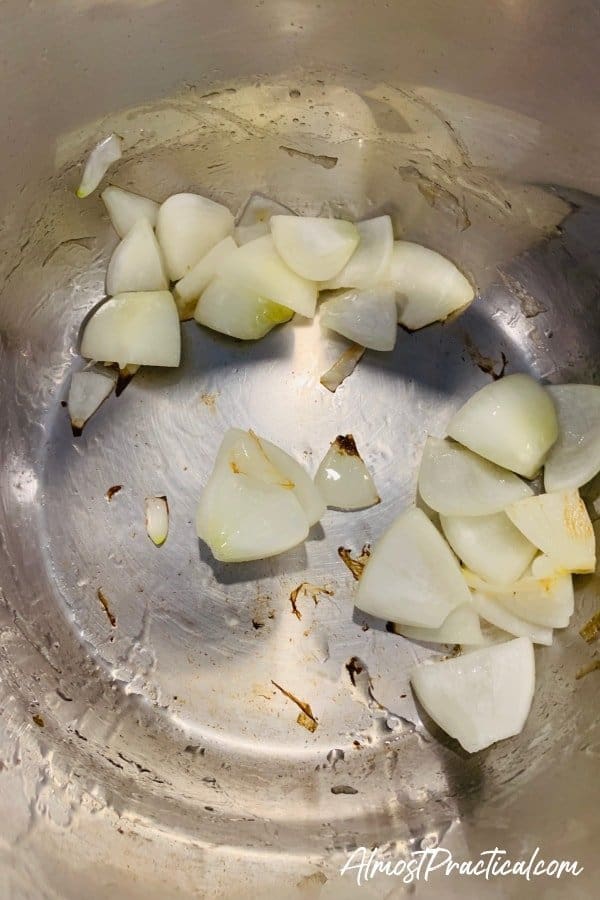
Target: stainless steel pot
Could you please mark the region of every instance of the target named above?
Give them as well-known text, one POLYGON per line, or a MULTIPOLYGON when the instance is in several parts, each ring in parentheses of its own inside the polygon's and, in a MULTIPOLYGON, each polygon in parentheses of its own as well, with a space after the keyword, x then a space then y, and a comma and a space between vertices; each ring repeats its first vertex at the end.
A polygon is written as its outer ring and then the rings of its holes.
POLYGON ((468 879, 438 873, 416 888, 422 896, 593 897, 597 889, 598 759, 597 672, 576 678, 598 653, 577 631, 598 607, 598 579, 581 578, 573 626, 537 654, 538 688, 524 734, 471 757, 433 728, 416 707, 407 684, 408 667, 432 649, 407 642, 352 610, 352 581, 336 551, 374 540, 414 493, 416 464, 426 432, 442 429, 450 410, 503 366, 551 381, 599 381, 600 139, 597 3, 503 0, 498 4, 273 0, 219 4, 189 0, 4 0, 2 11, 0 364, 3 384, 0 501, 0 803, 2 809, 0 895, 13 898, 397 896, 410 888, 383 874, 358 888, 355 874, 338 874, 352 848, 379 846, 381 859, 404 860, 414 850, 441 845, 463 860, 498 846, 512 857, 578 859, 585 871, 574 880, 468 879), (401 338, 393 355, 368 355, 335 396, 319 388, 318 378, 340 349, 306 325, 287 327, 251 348, 185 325, 183 367, 173 374, 144 371, 73 440, 63 408, 81 320, 102 295, 105 266, 115 240, 97 196, 83 202, 74 197, 81 160, 96 140, 112 129, 123 135, 127 152, 109 179, 160 199, 177 188, 204 191, 236 208, 247 193, 259 189, 301 211, 392 212, 397 230, 451 255, 479 284, 481 297, 462 318, 401 338), (261 564, 221 567, 194 538, 194 506, 222 434, 228 425, 250 426, 306 459, 312 470, 334 435, 352 431, 376 475, 383 504, 352 516, 330 513, 305 547, 261 564), (170 497, 171 535, 160 551, 143 534, 143 499, 156 492, 170 497), (272 682, 310 703, 319 724, 314 734, 296 724, 297 708, 272 682), (315 605, 308 591, 294 616, 288 595, 303 580, 332 590, 315 605), (354 656, 364 671, 350 677, 354 656))

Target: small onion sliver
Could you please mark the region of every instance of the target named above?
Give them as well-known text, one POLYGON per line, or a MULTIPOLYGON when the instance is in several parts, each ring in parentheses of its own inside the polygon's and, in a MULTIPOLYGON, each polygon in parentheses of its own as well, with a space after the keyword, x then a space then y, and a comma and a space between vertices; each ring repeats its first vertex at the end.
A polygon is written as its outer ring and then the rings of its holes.
POLYGON ((103 371, 87 370, 74 373, 71 380, 67 403, 71 424, 74 432, 80 432, 86 423, 115 388, 117 373, 113 370, 107 369, 103 371))
POLYGON ((156 546, 161 546, 166 540, 169 528, 169 513, 168 502, 166 496, 146 497, 145 504, 145 516, 146 530, 149 537, 156 546))
POLYGON ((365 353, 365 347, 357 344, 354 344, 343 352, 340 356, 326 372, 320 377, 320 383, 330 392, 334 393, 344 380, 352 374, 358 363, 365 353))
POLYGON ((86 162, 81 182, 76 193, 80 199, 86 198, 97 188, 110 166, 122 157, 122 139, 113 133, 98 142, 91 152, 86 162))

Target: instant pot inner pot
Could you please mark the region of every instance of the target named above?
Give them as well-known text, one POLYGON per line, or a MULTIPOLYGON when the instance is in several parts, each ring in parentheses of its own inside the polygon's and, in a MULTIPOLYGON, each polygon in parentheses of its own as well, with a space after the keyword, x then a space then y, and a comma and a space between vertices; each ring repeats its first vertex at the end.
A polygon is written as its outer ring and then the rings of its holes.
MULTIPOLYGON (((494 174, 496 161, 476 155, 479 110, 449 94, 314 78, 228 84, 206 95, 194 89, 155 105, 130 109, 66 135, 56 148, 57 175, 39 186, 27 221, 2 241, 15 241, 1 299, 3 408, 0 524, 2 544, 2 678, 8 689, 7 721, 30 730, 69 790, 89 792, 126 816, 211 843, 255 850, 319 855, 360 845, 386 845, 395 853, 442 838, 450 826, 486 808, 495 809, 584 743, 593 722, 593 678, 574 678, 590 655, 577 630, 594 610, 595 578, 580 578, 573 626, 536 652, 537 690, 524 733, 469 757, 415 706, 406 673, 434 648, 405 640, 353 608, 354 581, 337 554, 339 546, 360 553, 414 497, 419 456, 427 433, 442 435, 449 416, 473 391, 504 373, 525 372, 550 382, 599 380, 600 306, 598 299, 600 209, 595 200, 548 186, 518 183, 494 174), (363 217, 382 211, 392 213, 396 235, 420 241, 448 255, 476 281, 481 295, 463 315, 413 334, 402 331, 392 354, 366 353, 355 373, 332 395, 318 381, 345 345, 305 320, 276 330, 258 343, 236 342, 187 322, 183 327, 183 365, 175 371, 141 370, 119 397, 111 397, 75 439, 64 408, 82 320, 102 297, 107 262, 116 240, 98 195, 81 202, 74 195, 81 160, 98 138, 114 130, 124 137, 125 153, 107 180, 159 200, 178 190, 198 191, 237 209, 251 191, 260 191, 303 213, 363 217), (195 536, 194 509, 226 428, 251 428, 296 455, 313 473, 333 437, 351 432, 373 473, 383 502, 355 515, 329 511, 304 545, 271 560, 237 565, 218 564, 195 536), (144 497, 167 494, 171 514, 169 540, 157 550, 144 532, 144 497), (312 734, 297 722, 298 708, 273 682, 310 706, 319 725, 312 734), (306 581, 295 615, 289 594, 306 581), (472 131, 460 131, 452 122, 461 118, 472 131)), ((489 121, 504 135, 508 121, 498 109, 487 111, 489 121)), ((524 118, 512 122, 517 145, 524 118)))

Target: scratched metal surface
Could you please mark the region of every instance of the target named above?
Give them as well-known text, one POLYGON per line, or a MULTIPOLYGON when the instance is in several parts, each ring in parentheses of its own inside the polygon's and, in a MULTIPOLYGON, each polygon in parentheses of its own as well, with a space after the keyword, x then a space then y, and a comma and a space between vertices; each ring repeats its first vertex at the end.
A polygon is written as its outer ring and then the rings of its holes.
POLYGON ((569 826, 590 854, 594 809, 583 805, 582 772, 590 771, 599 750, 592 678, 574 680, 591 655, 576 633, 597 605, 597 582, 581 578, 573 626, 536 654, 539 675, 533 709, 523 734, 470 758, 420 716, 408 686, 408 670, 433 649, 403 639, 352 608, 355 584, 336 551, 375 541, 397 513, 413 501, 418 460, 427 433, 441 434, 452 411, 503 367, 551 381, 600 381, 598 303, 600 207, 590 195, 531 186, 515 161, 500 178, 477 148, 509 123, 526 147, 534 121, 435 90, 406 88, 322 72, 224 84, 210 92, 189 87, 169 100, 132 108, 59 136, 53 175, 41 184, 15 249, 5 234, 7 272, 1 297, 2 469, 0 492, 2 673, 4 806, 13 813, 4 825, 3 883, 8 896, 79 896, 84 867, 95 898, 127 883, 127 896, 196 896, 202 871, 211 895, 231 896, 269 871, 275 891, 317 868, 329 881, 348 847, 379 845, 398 857, 428 840, 471 851, 503 836, 522 851, 538 826, 556 845, 561 797, 569 826), (261 190, 302 213, 339 212, 357 217, 383 209, 392 212, 397 235, 423 241, 452 256, 480 285, 480 298, 461 318, 411 335, 401 331, 393 354, 368 353, 334 396, 318 380, 345 345, 305 321, 295 321, 251 346, 184 324, 183 361, 178 371, 141 370, 119 398, 111 398, 75 440, 64 407, 81 321, 103 294, 104 273, 115 239, 97 196, 82 204, 73 197, 78 162, 94 137, 110 128, 124 136, 126 151, 110 180, 160 200, 177 189, 203 191, 236 209, 250 190, 261 190), (329 511, 304 545, 269 561, 232 566, 217 564, 194 535, 194 509, 225 429, 248 426, 303 460, 312 473, 337 433, 352 433, 383 497, 380 506, 356 514, 329 511), (143 498, 166 493, 171 513, 169 540, 157 550, 144 534, 143 498), (319 725, 312 734, 296 722, 299 710, 272 682, 309 704, 319 725), (53 869, 51 849, 60 838, 76 860, 53 869), (295 616, 289 594, 304 581, 330 592, 301 594, 295 616), (166 865, 174 870, 168 889, 159 871, 166 865), (538 800, 553 785, 554 805, 538 800), (97 598, 105 596, 114 624, 97 598))

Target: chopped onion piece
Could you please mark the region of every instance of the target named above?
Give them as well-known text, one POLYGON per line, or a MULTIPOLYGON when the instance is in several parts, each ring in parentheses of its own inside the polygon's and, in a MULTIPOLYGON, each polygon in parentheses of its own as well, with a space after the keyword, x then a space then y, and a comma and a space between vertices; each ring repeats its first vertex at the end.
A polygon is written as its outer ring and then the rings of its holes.
POLYGON ((527 637, 534 643, 549 646, 553 643, 552 629, 532 623, 520 618, 498 602, 492 595, 473 591, 472 596, 473 605, 480 616, 490 623, 517 637, 527 637))
POLYGON ((221 275, 263 299, 279 303, 306 317, 314 317, 317 297, 317 287, 315 283, 301 278, 286 265, 276 251, 271 235, 267 235, 247 243, 232 253, 218 270, 217 274, 221 275))
POLYGON ((577 490, 570 490, 541 495, 524 499, 508 507, 506 511, 511 520, 527 538, 556 564, 557 570, 579 573, 594 572, 596 563, 594 530, 585 505, 577 490))
POLYGON ((539 470, 558 435, 558 424, 553 401, 548 391, 529 375, 515 374, 489 384, 471 397, 452 418, 448 430, 449 435, 476 453, 496 464, 531 479, 539 470))
POLYGON ((202 196, 190 193, 179 193, 171 196, 162 204, 158 212, 156 228, 157 237, 165 258, 169 277, 174 281, 179 280, 197 264, 208 251, 232 232, 234 219, 231 213, 225 206, 202 196))
POLYGON ((88 420, 97 410, 114 389, 117 377, 117 373, 113 370, 100 371, 87 370, 74 373, 71 380, 67 404, 72 427, 75 432, 80 432, 88 420))
POLYGON ((531 572, 534 577, 540 579, 547 579, 562 575, 569 574, 567 570, 562 567, 554 560, 544 554, 539 554, 533 561, 531 565, 531 572))
POLYGON ((288 215, 275 215, 270 219, 271 231, 277 251, 287 265, 300 276, 309 280, 322 282, 334 277, 349 260, 359 242, 359 233, 355 225, 344 220, 288 215))
POLYGON ((320 285, 320 289, 353 288, 368 288, 385 282, 388 278, 394 243, 392 223, 390 216, 386 215, 360 222, 356 225, 359 235, 359 244, 342 270, 332 278, 320 285))
POLYGON ((418 484, 419 493, 428 506, 445 516, 482 516, 500 512, 510 504, 533 493, 532 489, 517 476, 476 455, 469 450, 449 440, 429 437, 426 442, 419 471, 418 484))
POLYGON ((510 641, 479 649, 457 657, 437 662, 424 662, 414 668, 411 674, 411 681, 418 699, 429 715, 447 733, 458 740, 465 750, 474 753, 497 741, 521 733, 531 707, 535 684, 535 664, 532 642, 526 638, 518 638, 510 641))
POLYGON ((169 284, 160 248, 151 225, 146 219, 141 218, 130 230, 117 246, 109 263, 106 282, 106 289, 109 296, 127 292, 158 291, 166 290, 169 284))
POLYGON ((558 417, 559 435, 546 460, 544 470, 544 483, 546 491, 550 492, 581 487, 592 479, 600 470, 600 387, 595 385, 577 384, 551 386, 547 388, 554 402, 558 417))
POLYGON ((370 289, 346 291, 323 302, 320 307, 320 321, 322 325, 367 348, 380 351, 391 351, 395 345, 397 332, 395 296, 392 288, 382 285, 370 289))
POLYGON ((307 471, 289 454, 271 442, 250 432, 251 436, 258 442, 261 449, 275 468, 293 485, 292 489, 304 510, 310 527, 320 520, 326 509, 325 503, 321 495, 307 471))
POLYGON ((174 298, 178 308, 181 321, 193 318, 194 313, 198 299, 215 276, 219 268, 236 248, 236 244, 232 237, 228 236, 213 247, 176 285, 174 291, 174 298))
POLYGON ((562 628, 567 626, 574 609, 574 598, 573 581, 571 575, 559 575, 546 578, 537 578, 528 574, 511 585, 487 582, 468 570, 463 570, 463 576, 469 587, 478 592, 489 596, 515 615, 529 622, 552 628, 562 628))
POLYGON ((405 241, 396 241, 393 248, 388 279, 394 286, 397 292, 398 322, 410 330, 416 330, 436 321, 445 319, 452 313, 464 307, 472 301, 475 295, 475 291, 470 283, 454 264, 439 253, 414 243, 405 241))
POLYGON ((238 244, 243 245, 270 232, 270 220, 273 215, 291 215, 291 210, 279 203, 256 192, 249 197, 238 216, 235 231, 235 237, 238 244))
POLYGON ((344 380, 351 375, 365 352, 365 347, 355 344, 342 353, 341 355, 327 371, 320 377, 320 383, 333 394, 344 380))
POLYGON ((438 628, 454 608, 470 601, 470 594, 457 562, 446 542, 422 510, 414 508, 403 512, 378 541, 366 566, 359 584, 356 602, 357 607, 374 616, 408 625, 438 628))
POLYGON ((471 603, 467 603, 453 609, 439 628, 426 628, 395 624, 395 632, 413 640, 432 643, 477 645, 484 644, 485 640, 481 630, 479 616, 471 603))
POLYGON ((441 525, 446 539, 463 564, 486 580, 510 584, 520 578, 529 566, 537 550, 512 523, 504 511, 490 515, 476 516, 440 516, 441 525))
POLYGON ((123 238, 137 222, 145 218, 154 229, 156 223, 159 206, 157 202, 115 186, 110 185, 100 194, 113 226, 119 237, 123 238))
POLYGON ((120 137, 113 133, 107 137, 101 140, 92 150, 86 162, 81 182, 76 192, 78 197, 82 199, 90 195, 98 186, 111 164, 118 160, 122 157, 122 141, 120 137))
POLYGON ((307 537, 309 529, 307 516, 294 490, 295 485, 273 466, 255 438, 249 434, 233 431, 226 434, 218 454, 212 474, 202 493, 197 512, 196 525, 198 536, 207 543, 216 559, 225 562, 239 562, 265 558, 279 554, 295 546, 307 537))
POLYGON ((86 323, 81 342, 81 355, 86 358, 96 359, 105 362, 116 362, 121 370, 130 364, 175 367, 179 365, 180 355, 180 329, 177 309, 169 291, 126 293, 116 296, 101 305, 86 323))
POLYGON ((145 499, 145 512, 146 530, 149 537, 156 546, 161 546, 166 540, 168 534, 169 524, 169 512, 167 499, 164 495, 159 497, 150 497, 145 499))
POLYGON ((372 478, 358 451, 352 435, 340 436, 332 443, 315 476, 315 484, 326 505, 331 508, 346 510, 356 510, 371 507, 381 501, 372 478))
POLYGON ((276 325, 289 321, 293 314, 292 310, 272 301, 261 297, 239 283, 224 275, 216 277, 204 291, 195 309, 194 317, 198 323, 224 334, 243 340, 254 340, 262 338, 276 325))

